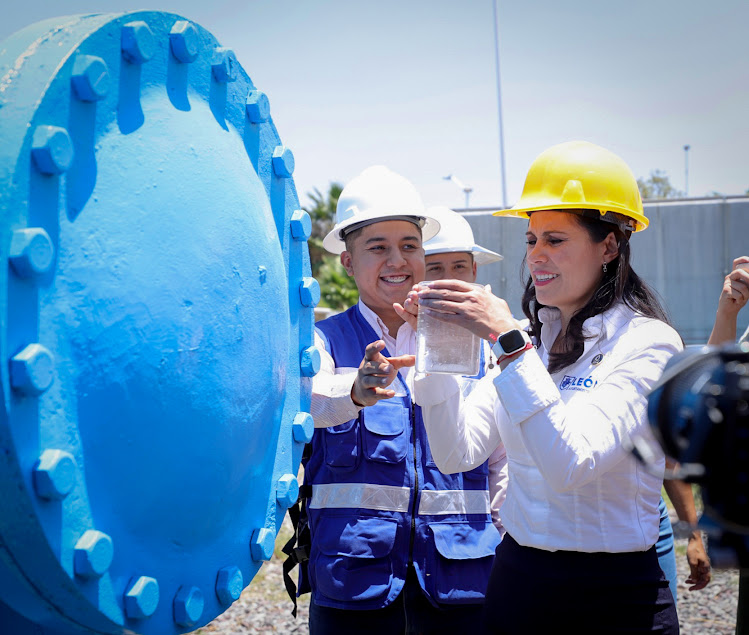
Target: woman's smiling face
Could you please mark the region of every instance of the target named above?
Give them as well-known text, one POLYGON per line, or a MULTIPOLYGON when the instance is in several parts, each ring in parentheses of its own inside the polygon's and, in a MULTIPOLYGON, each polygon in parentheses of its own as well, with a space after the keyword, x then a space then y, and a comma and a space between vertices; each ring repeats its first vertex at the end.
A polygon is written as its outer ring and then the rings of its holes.
POLYGON ((606 239, 599 243, 595 243, 586 229, 578 220, 575 214, 556 211, 532 212, 527 233, 526 261, 535 287, 537 301, 541 304, 559 309, 564 323, 568 323, 570 317, 587 303, 594 293, 602 277, 602 265, 611 261, 618 253, 613 233, 609 233, 606 239))

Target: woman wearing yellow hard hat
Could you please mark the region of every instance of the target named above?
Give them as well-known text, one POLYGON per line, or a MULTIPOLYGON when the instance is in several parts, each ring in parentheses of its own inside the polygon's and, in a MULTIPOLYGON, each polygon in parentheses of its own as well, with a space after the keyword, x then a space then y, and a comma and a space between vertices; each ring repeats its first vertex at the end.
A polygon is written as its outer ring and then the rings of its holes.
POLYGON ((651 436, 646 411, 648 390, 659 378, 668 359, 682 348, 681 338, 669 324, 659 301, 630 265, 630 235, 648 226, 634 175, 615 154, 587 142, 569 142, 547 149, 531 165, 519 204, 495 215, 528 218, 525 264, 530 271, 521 305, 530 325, 521 329, 504 300, 456 281, 434 282, 411 293, 405 311, 430 311, 491 341, 502 372, 489 374, 464 402, 454 376, 434 375, 417 379, 414 396, 423 409, 432 453, 440 469, 447 473, 468 470, 484 461, 501 441, 507 449, 510 485, 500 515, 507 534, 498 548, 486 598, 487 633, 679 633, 673 597, 653 549, 659 534, 658 509, 663 476, 646 471, 630 452, 628 439, 651 436))

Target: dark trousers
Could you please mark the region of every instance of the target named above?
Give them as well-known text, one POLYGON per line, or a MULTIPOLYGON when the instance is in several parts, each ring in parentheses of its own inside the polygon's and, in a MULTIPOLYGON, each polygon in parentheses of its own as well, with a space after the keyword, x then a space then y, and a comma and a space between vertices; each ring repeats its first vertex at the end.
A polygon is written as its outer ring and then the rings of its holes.
POLYGON ((677 614, 668 582, 659 566, 655 547, 643 552, 615 553, 589 553, 565 551, 552 552, 521 546, 507 533, 498 548, 486 595, 484 632, 503 635, 555 633, 566 633, 598 635, 657 633, 664 635, 675 635, 679 633, 677 614))
POLYGON ((483 608, 482 604, 455 606, 446 604, 437 609, 428 600, 421 589, 414 568, 409 566, 407 577, 403 590, 393 603, 384 608, 375 610, 345 610, 326 607, 310 602, 309 617, 310 635, 344 635, 349 634, 366 635, 437 634, 479 633, 481 629, 483 608))

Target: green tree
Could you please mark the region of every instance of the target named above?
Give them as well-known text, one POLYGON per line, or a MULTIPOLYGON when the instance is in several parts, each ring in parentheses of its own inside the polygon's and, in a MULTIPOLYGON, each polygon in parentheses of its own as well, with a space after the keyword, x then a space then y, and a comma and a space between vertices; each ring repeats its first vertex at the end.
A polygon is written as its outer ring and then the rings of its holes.
POLYGON ((679 198, 684 196, 684 193, 672 186, 666 172, 659 170, 652 170, 647 181, 641 178, 637 179, 637 183, 642 199, 660 199, 679 198))
POLYGON ((308 242, 312 275, 317 279, 321 289, 321 298, 320 305, 340 310, 346 309, 358 301, 358 292, 353 278, 349 277, 342 265, 338 256, 328 253, 324 248, 322 244, 323 239, 335 224, 335 212, 338 200, 343 187, 340 183, 332 182, 326 194, 322 194, 317 188, 311 193, 307 194, 312 204, 303 208, 310 216, 312 223, 312 233, 308 242))
POLYGON ((318 281, 321 287, 321 298, 320 305, 342 310, 351 306, 359 300, 359 294, 353 278, 348 275, 336 256, 328 255, 318 270, 318 281))
POLYGON ((335 224, 335 212, 338 199, 342 190, 342 184, 332 182, 326 194, 322 194, 317 188, 312 192, 307 194, 311 204, 303 209, 309 214, 312 222, 312 233, 308 242, 313 277, 318 277, 319 270, 324 263, 326 257, 331 255, 321 246, 323 239, 335 224))

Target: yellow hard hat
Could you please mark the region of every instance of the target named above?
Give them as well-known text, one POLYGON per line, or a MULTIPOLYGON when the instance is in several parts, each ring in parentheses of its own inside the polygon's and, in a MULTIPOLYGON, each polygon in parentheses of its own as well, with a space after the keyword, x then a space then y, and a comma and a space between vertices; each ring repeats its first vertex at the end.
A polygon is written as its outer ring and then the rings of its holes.
POLYGON ((544 151, 535 159, 528 172, 521 197, 517 204, 510 209, 493 212, 497 216, 511 216, 529 218, 529 212, 547 210, 596 210, 600 212, 602 219, 617 222, 609 213, 615 213, 633 221, 625 228, 640 232, 650 224, 644 213, 640 194, 635 177, 627 165, 620 157, 601 147, 585 141, 572 141, 553 146, 544 151))

